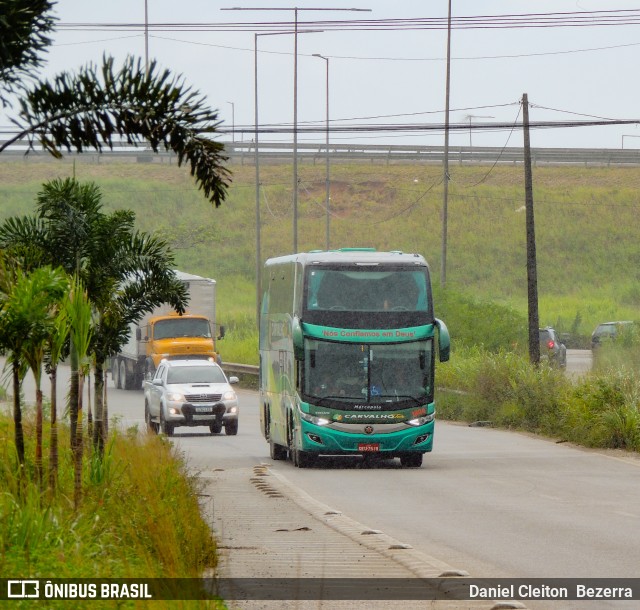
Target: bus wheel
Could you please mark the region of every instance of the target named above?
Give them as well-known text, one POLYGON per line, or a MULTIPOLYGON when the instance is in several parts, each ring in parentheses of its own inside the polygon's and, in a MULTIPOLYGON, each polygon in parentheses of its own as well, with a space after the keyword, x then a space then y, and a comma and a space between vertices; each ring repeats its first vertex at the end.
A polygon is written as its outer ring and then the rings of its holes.
POLYGON ((418 468, 422 466, 423 458, 423 453, 410 453, 400 457, 400 462, 403 467, 412 468, 418 468))
POLYGON ((277 444, 270 440, 270 455, 271 459, 276 460, 286 460, 288 456, 288 452, 287 448, 281 445, 277 444))
POLYGON ((315 456, 311 453, 296 449, 293 449, 293 462, 295 467, 302 468, 309 468, 315 464, 315 456))

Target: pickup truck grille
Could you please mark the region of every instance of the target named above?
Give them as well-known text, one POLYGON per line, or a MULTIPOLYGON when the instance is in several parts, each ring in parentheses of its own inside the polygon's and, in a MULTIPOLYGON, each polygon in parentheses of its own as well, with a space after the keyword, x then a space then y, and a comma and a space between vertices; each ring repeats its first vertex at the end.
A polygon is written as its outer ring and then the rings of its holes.
POLYGON ((220 401, 222 394, 185 394, 185 400, 190 403, 205 403, 216 402, 220 401))

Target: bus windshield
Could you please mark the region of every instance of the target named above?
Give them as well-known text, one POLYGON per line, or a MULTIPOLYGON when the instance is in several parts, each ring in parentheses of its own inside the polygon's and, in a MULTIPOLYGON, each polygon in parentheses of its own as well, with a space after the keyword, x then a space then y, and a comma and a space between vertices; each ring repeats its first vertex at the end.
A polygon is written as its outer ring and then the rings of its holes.
POLYGON ((333 266, 326 264, 307 268, 302 317, 305 322, 327 326, 357 328, 397 328, 430 324, 433 319, 427 266, 411 267, 397 265, 363 266, 349 265, 333 266))
POLYGON ((426 404, 432 398, 432 380, 433 366, 432 339, 406 343, 382 344, 333 343, 315 339, 306 339, 302 388, 305 399, 316 404, 347 410, 364 407, 373 410, 394 410, 426 404))
POLYGON ((428 311, 429 303, 427 291, 427 276, 424 267, 418 269, 406 268, 394 268, 342 267, 338 269, 312 268, 308 273, 308 287, 305 306, 306 310, 340 310, 378 312, 385 311, 428 311))

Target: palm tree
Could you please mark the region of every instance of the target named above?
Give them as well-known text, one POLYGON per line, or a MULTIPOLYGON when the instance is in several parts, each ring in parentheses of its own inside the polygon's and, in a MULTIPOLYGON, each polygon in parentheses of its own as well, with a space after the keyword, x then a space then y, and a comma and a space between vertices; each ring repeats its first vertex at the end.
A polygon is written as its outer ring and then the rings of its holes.
MULTIPOLYGON (((118 352, 127 339, 130 325, 162 303, 168 302, 179 312, 184 311, 187 303, 186 289, 172 271, 174 260, 164 239, 135 231, 135 214, 130 211, 117 211, 109 215, 102 213, 101 194, 95 183, 82 184, 72 179, 56 180, 44 184, 37 198, 36 218, 11 218, 0 225, 0 248, 4 248, 25 265, 48 264, 62 266, 70 275, 77 274, 81 278, 95 311, 95 327, 90 349, 95 362, 94 404, 95 408, 94 443, 100 453, 106 437, 106 418, 103 412, 104 369, 107 358, 118 352)), ((78 364, 75 360, 75 350, 71 350, 72 378, 69 398, 72 448, 77 428, 78 384, 78 364)))
POLYGON ((69 322, 67 308, 61 306, 54 320, 47 344, 45 366, 50 379, 51 402, 50 407, 50 437, 49 460, 49 486, 51 494, 55 494, 57 487, 58 461, 58 435, 57 412, 57 373, 58 365, 62 358, 68 344, 69 322))
POLYGON ((72 349, 75 353, 75 357, 80 369, 78 390, 76 395, 77 405, 69 411, 75 411, 76 415, 75 422, 71 424, 77 428, 72 436, 73 440, 72 449, 74 465, 74 506, 75 510, 79 508, 81 497, 83 443, 82 424, 82 384, 85 374, 85 370, 89 362, 88 353, 92 332, 92 311, 88 296, 80 280, 75 277, 66 304, 66 311, 68 315, 72 349))
POLYGON ((61 271, 55 271, 48 267, 39 268, 27 274, 18 267, 15 260, 9 260, 3 254, 0 264, 0 347, 9 353, 8 360, 12 367, 14 410, 15 442, 18 461, 22 467, 25 462, 25 454, 20 393, 21 383, 30 364, 36 381, 36 469, 38 480, 42 482, 42 393, 40 387, 41 367, 44 356, 44 345, 48 337, 53 318, 52 314, 64 293, 67 279, 61 271))
POLYGON ((132 144, 146 143, 156 152, 162 149, 176 152, 179 165, 187 164, 199 187, 217 208, 225 198, 230 176, 223 164, 227 159, 223 153, 223 145, 206 136, 216 133, 219 125, 218 112, 207 107, 203 96, 186 85, 183 78, 161 69, 153 61, 147 70, 140 59, 128 58, 118 70, 112 57, 104 57, 101 66, 91 65, 79 69, 76 73, 62 72, 51 81, 37 81, 37 71, 44 63, 43 56, 51 42, 47 35, 54 29, 55 22, 51 14, 53 3, 43 0, 0 0, 0 104, 11 107, 11 93, 19 95, 17 116, 11 118, 19 133, 0 146, 0 152, 16 141, 26 139, 32 149, 37 142, 56 157, 62 156, 62 151, 113 148, 114 138, 121 138, 132 144))
POLYGON ((39 486, 43 483, 42 443, 43 429, 43 397, 41 388, 42 370, 47 345, 54 330, 62 300, 68 289, 68 278, 61 269, 54 270, 47 266, 35 270, 27 275, 19 274, 7 305, 8 311, 12 310, 16 320, 22 320, 20 327, 26 332, 20 357, 27 363, 33 374, 36 388, 36 445, 35 462, 36 476, 39 486))

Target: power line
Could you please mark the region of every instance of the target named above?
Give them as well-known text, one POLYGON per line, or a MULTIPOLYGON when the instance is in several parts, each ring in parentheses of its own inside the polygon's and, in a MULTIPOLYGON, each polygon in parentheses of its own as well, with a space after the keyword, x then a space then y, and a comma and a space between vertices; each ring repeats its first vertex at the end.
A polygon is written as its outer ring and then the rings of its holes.
MULTIPOLYGON (((509 29, 563 27, 592 27, 640 25, 640 9, 620 9, 605 11, 590 11, 488 15, 454 16, 451 20, 451 27, 455 29, 509 29)), ((447 29, 447 17, 420 17, 402 19, 392 18, 380 19, 299 21, 298 26, 305 27, 312 25, 326 30, 343 31, 394 31, 447 29)), ((290 30, 292 26, 291 21, 259 22, 165 22, 147 23, 149 31, 249 31, 253 32, 268 28, 271 32, 280 29, 290 30)), ((144 24, 136 22, 89 22, 77 23, 58 22, 57 26, 58 30, 121 31, 129 31, 144 28, 144 24)))

